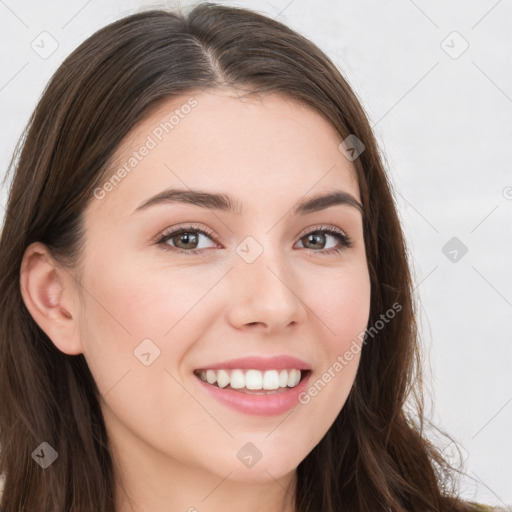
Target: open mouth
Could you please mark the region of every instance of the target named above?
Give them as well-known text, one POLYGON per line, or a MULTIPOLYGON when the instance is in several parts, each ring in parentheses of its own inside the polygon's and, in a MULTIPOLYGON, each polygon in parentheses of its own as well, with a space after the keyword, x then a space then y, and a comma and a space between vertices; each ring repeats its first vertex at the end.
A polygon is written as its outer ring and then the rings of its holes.
POLYGON ((291 368, 287 369, 272 369, 268 370, 250 369, 198 369, 194 371, 194 375, 204 382, 220 389, 227 389, 248 394, 255 394, 262 395, 282 393, 290 389, 295 387, 311 373, 311 370, 291 368))

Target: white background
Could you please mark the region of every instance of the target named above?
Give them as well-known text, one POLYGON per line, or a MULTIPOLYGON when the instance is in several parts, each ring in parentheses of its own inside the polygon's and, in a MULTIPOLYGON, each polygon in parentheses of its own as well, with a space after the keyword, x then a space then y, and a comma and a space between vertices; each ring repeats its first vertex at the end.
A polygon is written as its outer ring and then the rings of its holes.
MULTIPOLYGON (((421 324, 427 382, 427 408, 435 423, 453 436, 461 445, 468 477, 460 482, 463 497, 495 505, 512 504, 512 389, 510 372, 512 360, 512 66, 512 4, 511 0, 459 1, 389 0, 343 1, 275 0, 219 3, 248 6, 282 21, 314 41, 337 64, 357 93, 369 117, 384 153, 409 246, 422 312, 421 324), (441 250, 451 237, 457 237, 469 251, 453 263, 441 250)), ((57 0, 50 2, 0 0, 0 41, 1 47, 0 86, 0 173, 4 174, 16 142, 45 85, 63 59, 87 37, 110 22, 147 6, 172 7, 177 3, 100 0, 57 0), (30 46, 37 43, 45 30, 59 43, 55 53, 42 59, 30 46)), ((0 214, 3 220, 7 189, 0 192, 0 214)))

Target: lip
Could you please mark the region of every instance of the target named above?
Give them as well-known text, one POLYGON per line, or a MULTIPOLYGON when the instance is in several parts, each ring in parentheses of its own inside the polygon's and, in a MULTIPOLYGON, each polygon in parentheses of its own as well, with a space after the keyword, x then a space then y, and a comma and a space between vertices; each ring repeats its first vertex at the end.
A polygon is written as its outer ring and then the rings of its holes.
POLYGON ((210 369, 214 370, 223 369, 255 369, 264 370, 277 369, 277 370, 294 368, 301 370, 311 370, 311 367, 305 362, 295 357, 284 355, 281 355, 268 358, 256 356, 233 359, 228 361, 220 362, 203 366, 197 369, 205 370, 210 369))
POLYGON ((193 375, 198 386, 207 393, 209 397, 213 398, 222 404, 238 412, 249 415, 266 416, 275 416, 283 414, 300 404, 299 395, 304 392, 308 385, 312 372, 309 370, 302 378, 298 385, 292 388, 287 388, 283 391, 272 394, 250 394, 235 390, 226 388, 220 388, 201 380, 197 375, 193 375))

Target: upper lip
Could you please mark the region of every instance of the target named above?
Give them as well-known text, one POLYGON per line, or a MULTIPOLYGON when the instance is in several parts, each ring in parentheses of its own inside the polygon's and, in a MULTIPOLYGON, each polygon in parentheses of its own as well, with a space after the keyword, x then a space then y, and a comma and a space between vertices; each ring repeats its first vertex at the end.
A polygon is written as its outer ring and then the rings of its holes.
POLYGON ((280 356, 268 357, 263 357, 255 356, 233 359, 226 361, 209 364, 197 368, 205 370, 208 369, 259 369, 263 370, 276 369, 289 369, 310 370, 311 368, 309 364, 298 358, 286 355, 278 355, 280 356))

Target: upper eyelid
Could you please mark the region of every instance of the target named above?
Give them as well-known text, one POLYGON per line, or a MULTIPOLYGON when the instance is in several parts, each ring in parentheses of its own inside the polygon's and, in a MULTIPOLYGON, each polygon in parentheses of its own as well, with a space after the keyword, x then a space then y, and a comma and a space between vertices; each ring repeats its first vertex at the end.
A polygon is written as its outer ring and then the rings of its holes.
POLYGON ((169 235, 183 231, 185 232, 190 231, 197 231, 211 238, 215 241, 217 241, 217 237, 207 229, 203 227, 192 225, 188 225, 187 224, 173 228, 166 229, 156 236, 154 240, 158 240, 169 235))

